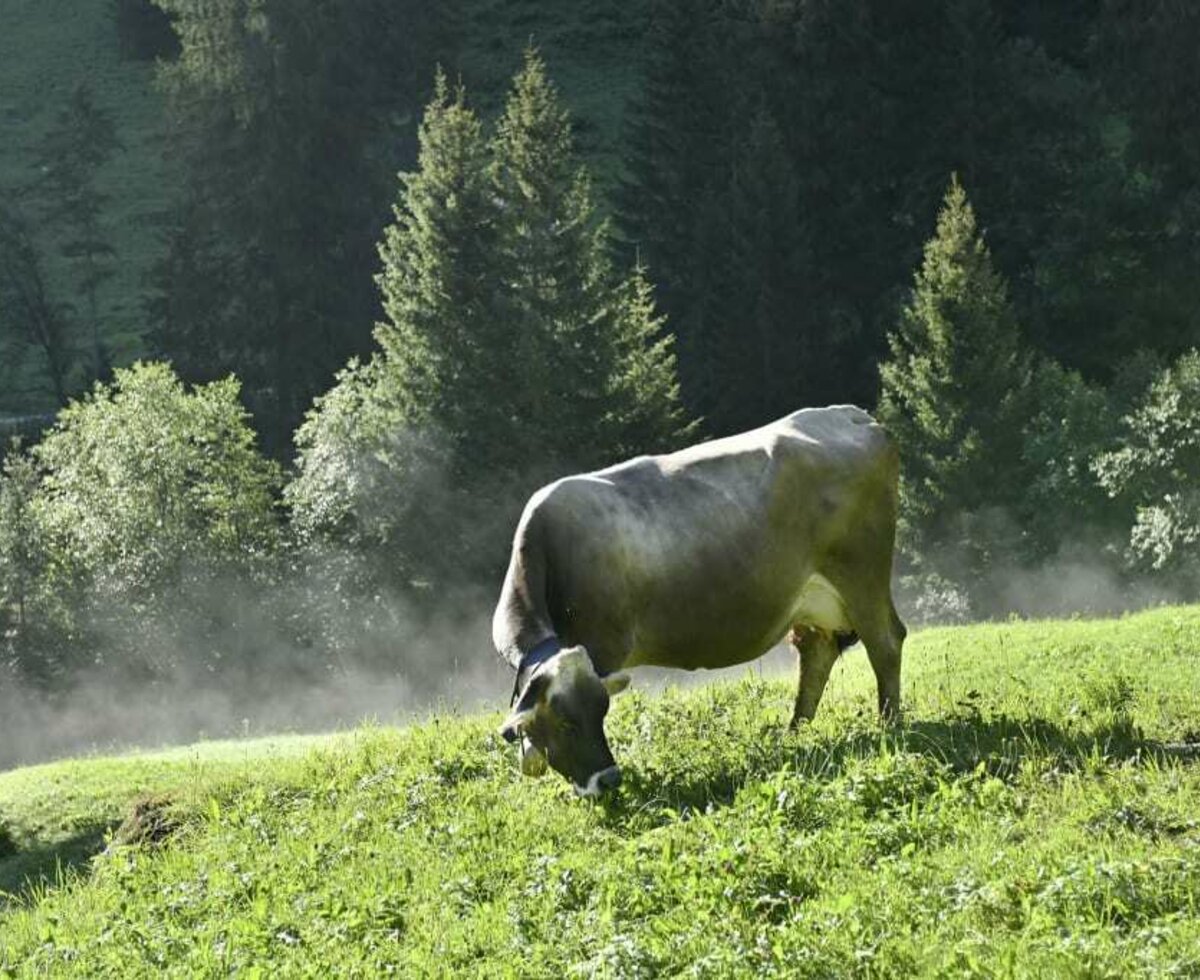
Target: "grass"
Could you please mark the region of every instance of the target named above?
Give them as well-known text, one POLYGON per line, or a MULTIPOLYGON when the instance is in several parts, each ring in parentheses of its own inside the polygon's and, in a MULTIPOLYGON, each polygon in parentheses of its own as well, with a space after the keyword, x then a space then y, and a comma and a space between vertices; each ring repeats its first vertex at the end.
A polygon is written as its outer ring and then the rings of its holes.
POLYGON ((792 696, 791 681, 752 679, 651 696, 633 692, 615 702, 609 733, 628 777, 618 797, 601 806, 576 801, 562 780, 526 781, 493 731, 500 716, 439 718, 408 730, 368 729, 328 741, 227 744, 157 755, 60 763, 0 776, 0 806, 19 848, 0 870, 15 898, 0 923, 0 975, 177 976, 241 975, 563 976, 1193 976, 1200 972, 1200 770, 1188 743, 1200 742, 1200 607, 1164 609, 1110 621, 1016 623, 924 631, 906 648, 906 723, 887 731, 873 721, 873 682, 860 648, 842 658, 815 724, 793 735, 783 729, 792 696), (11 862, 76 845, 75 832, 115 826, 147 795, 168 817, 158 834, 129 840, 41 885, 15 886, 11 862))
MULTIPOLYGON (((100 288, 100 305, 107 327, 106 340, 117 363, 126 363, 145 352, 146 317, 142 305, 146 277, 164 250, 155 215, 168 207, 174 183, 165 157, 163 100, 153 83, 153 65, 122 59, 110 0, 5 0, 0 37, 0 195, 29 183, 35 176, 34 161, 38 144, 53 127, 77 84, 88 83, 98 106, 111 113, 122 146, 97 176, 98 188, 110 199, 101 221, 117 256, 115 275, 100 288)), ((6 365, 0 376, 8 397, 0 396, 0 409, 22 412, 49 411, 56 407, 49 387, 38 385, 43 362, 32 352, 28 364, 6 365)), ((61 254, 59 238, 32 213, 51 291, 57 299, 75 299, 74 274, 61 254)), ((85 336, 74 339, 85 346, 85 336)))

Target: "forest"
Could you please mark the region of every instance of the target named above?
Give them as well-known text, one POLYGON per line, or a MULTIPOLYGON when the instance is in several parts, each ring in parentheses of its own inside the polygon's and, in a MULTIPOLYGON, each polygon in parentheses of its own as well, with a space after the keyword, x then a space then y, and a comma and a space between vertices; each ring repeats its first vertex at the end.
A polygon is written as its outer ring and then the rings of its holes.
POLYGON ((422 664, 393 662, 395 645, 494 591, 521 503, 555 476, 754 427, 805 406, 852 402, 873 411, 897 442, 903 459, 898 593, 913 623, 1122 608, 1197 597, 1200 571, 1200 7, 1177 0, 645 0, 579 4, 465 0, 96 0, 74 25, 51 25, 52 5, 27 4, 20 17, 29 38, 69 31, 108 68, 33 85, 33 53, 3 50, 0 164, 0 433, 5 435, 0 494, 0 686, 55 692, 101 677, 227 685, 252 700, 279 672, 315 678, 366 662, 421 682, 422 664))

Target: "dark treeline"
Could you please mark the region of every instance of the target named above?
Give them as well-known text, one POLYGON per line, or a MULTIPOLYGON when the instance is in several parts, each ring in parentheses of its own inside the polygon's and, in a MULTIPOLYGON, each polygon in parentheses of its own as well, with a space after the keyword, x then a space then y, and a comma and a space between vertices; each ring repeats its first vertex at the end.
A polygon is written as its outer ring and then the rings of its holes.
POLYGON ((1200 337, 1200 199, 1197 195, 1200 18, 1191 4, 1148 2, 999 3, 992 0, 805 0, 662 0, 654 5, 643 95, 631 114, 622 227, 649 267, 678 342, 685 398, 715 431, 736 431, 804 404, 876 400, 879 362, 950 173, 958 174, 984 221, 997 266, 1008 279, 1023 334, 1030 343, 1092 379, 1106 381, 1139 348, 1175 356, 1200 337))
MULTIPOLYGON (((571 50, 513 51, 508 97, 473 97, 465 40, 473 6, 369 0, 123 0, 112 7, 125 56, 158 59, 179 183, 160 222, 163 256, 145 285, 142 360, 120 357, 103 287, 122 257, 111 244, 99 174, 122 137, 86 86, 65 105, 27 184, 0 198, 0 335, 8 377, 19 376, 64 409, 36 444, 9 451, 0 480, 0 628, 5 663, 15 678, 52 690, 98 671, 148 680, 221 678, 253 696, 255 670, 313 677, 354 662, 392 663, 391 636, 414 636, 443 597, 495 582, 519 505, 536 485, 570 471, 757 425, 805 405, 855 401, 878 412, 903 451, 900 582, 907 611, 929 618, 1123 606, 1157 596, 1194 597, 1200 534, 1200 364, 1200 92, 1200 13, 1170 0, 1069 0, 1037 5, 999 0, 656 0, 647 3, 641 86, 624 113, 619 172, 593 176, 576 150, 574 118, 543 65, 569 63, 571 50), (51 282, 31 227, 51 223, 69 276, 51 282), (494 120, 473 107, 503 104, 494 120)), ((388 668, 412 678, 429 666, 401 659, 388 668)))

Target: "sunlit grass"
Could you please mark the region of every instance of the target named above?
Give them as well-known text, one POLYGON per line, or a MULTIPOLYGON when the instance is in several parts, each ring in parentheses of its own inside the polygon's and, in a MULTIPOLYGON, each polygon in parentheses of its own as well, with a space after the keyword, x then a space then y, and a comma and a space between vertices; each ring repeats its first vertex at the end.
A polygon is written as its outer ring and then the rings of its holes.
POLYGON ((844 656, 815 724, 793 735, 783 729, 793 694, 791 681, 756 679, 618 699, 608 728, 628 778, 618 798, 599 806, 578 802, 562 780, 526 781, 494 729, 499 716, 439 719, 407 730, 371 729, 327 741, 230 744, 138 757, 59 764, 0 776, 0 810, 14 823, 23 847, 38 847, 37 813, 118 823, 134 798, 151 793, 171 816, 164 839, 113 847, 54 886, 34 888, 0 922, 0 971, 73 975, 216 975, 258 967, 279 975, 530 976, 1126 976, 1200 973, 1200 765, 1189 748, 1200 728, 1200 608, 1166 609, 1112 621, 1003 624, 921 632, 907 645, 905 723, 885 730, 873 719, 873 681, 861 648, 844 656))

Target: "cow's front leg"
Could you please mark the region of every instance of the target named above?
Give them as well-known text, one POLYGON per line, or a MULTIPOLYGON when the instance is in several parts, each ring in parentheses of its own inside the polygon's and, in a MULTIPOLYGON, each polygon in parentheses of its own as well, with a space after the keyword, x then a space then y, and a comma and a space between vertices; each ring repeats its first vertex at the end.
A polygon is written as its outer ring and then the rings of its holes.
POLYGON ((791 641, 797 652, 799 661, 799 687, 791 724, 794 729, 802 720, 811 721, 814 717, 833 665, 839 653, 837 643, 832 635, 819 630, 806 627, 797 627, 792 630, 791 641))

